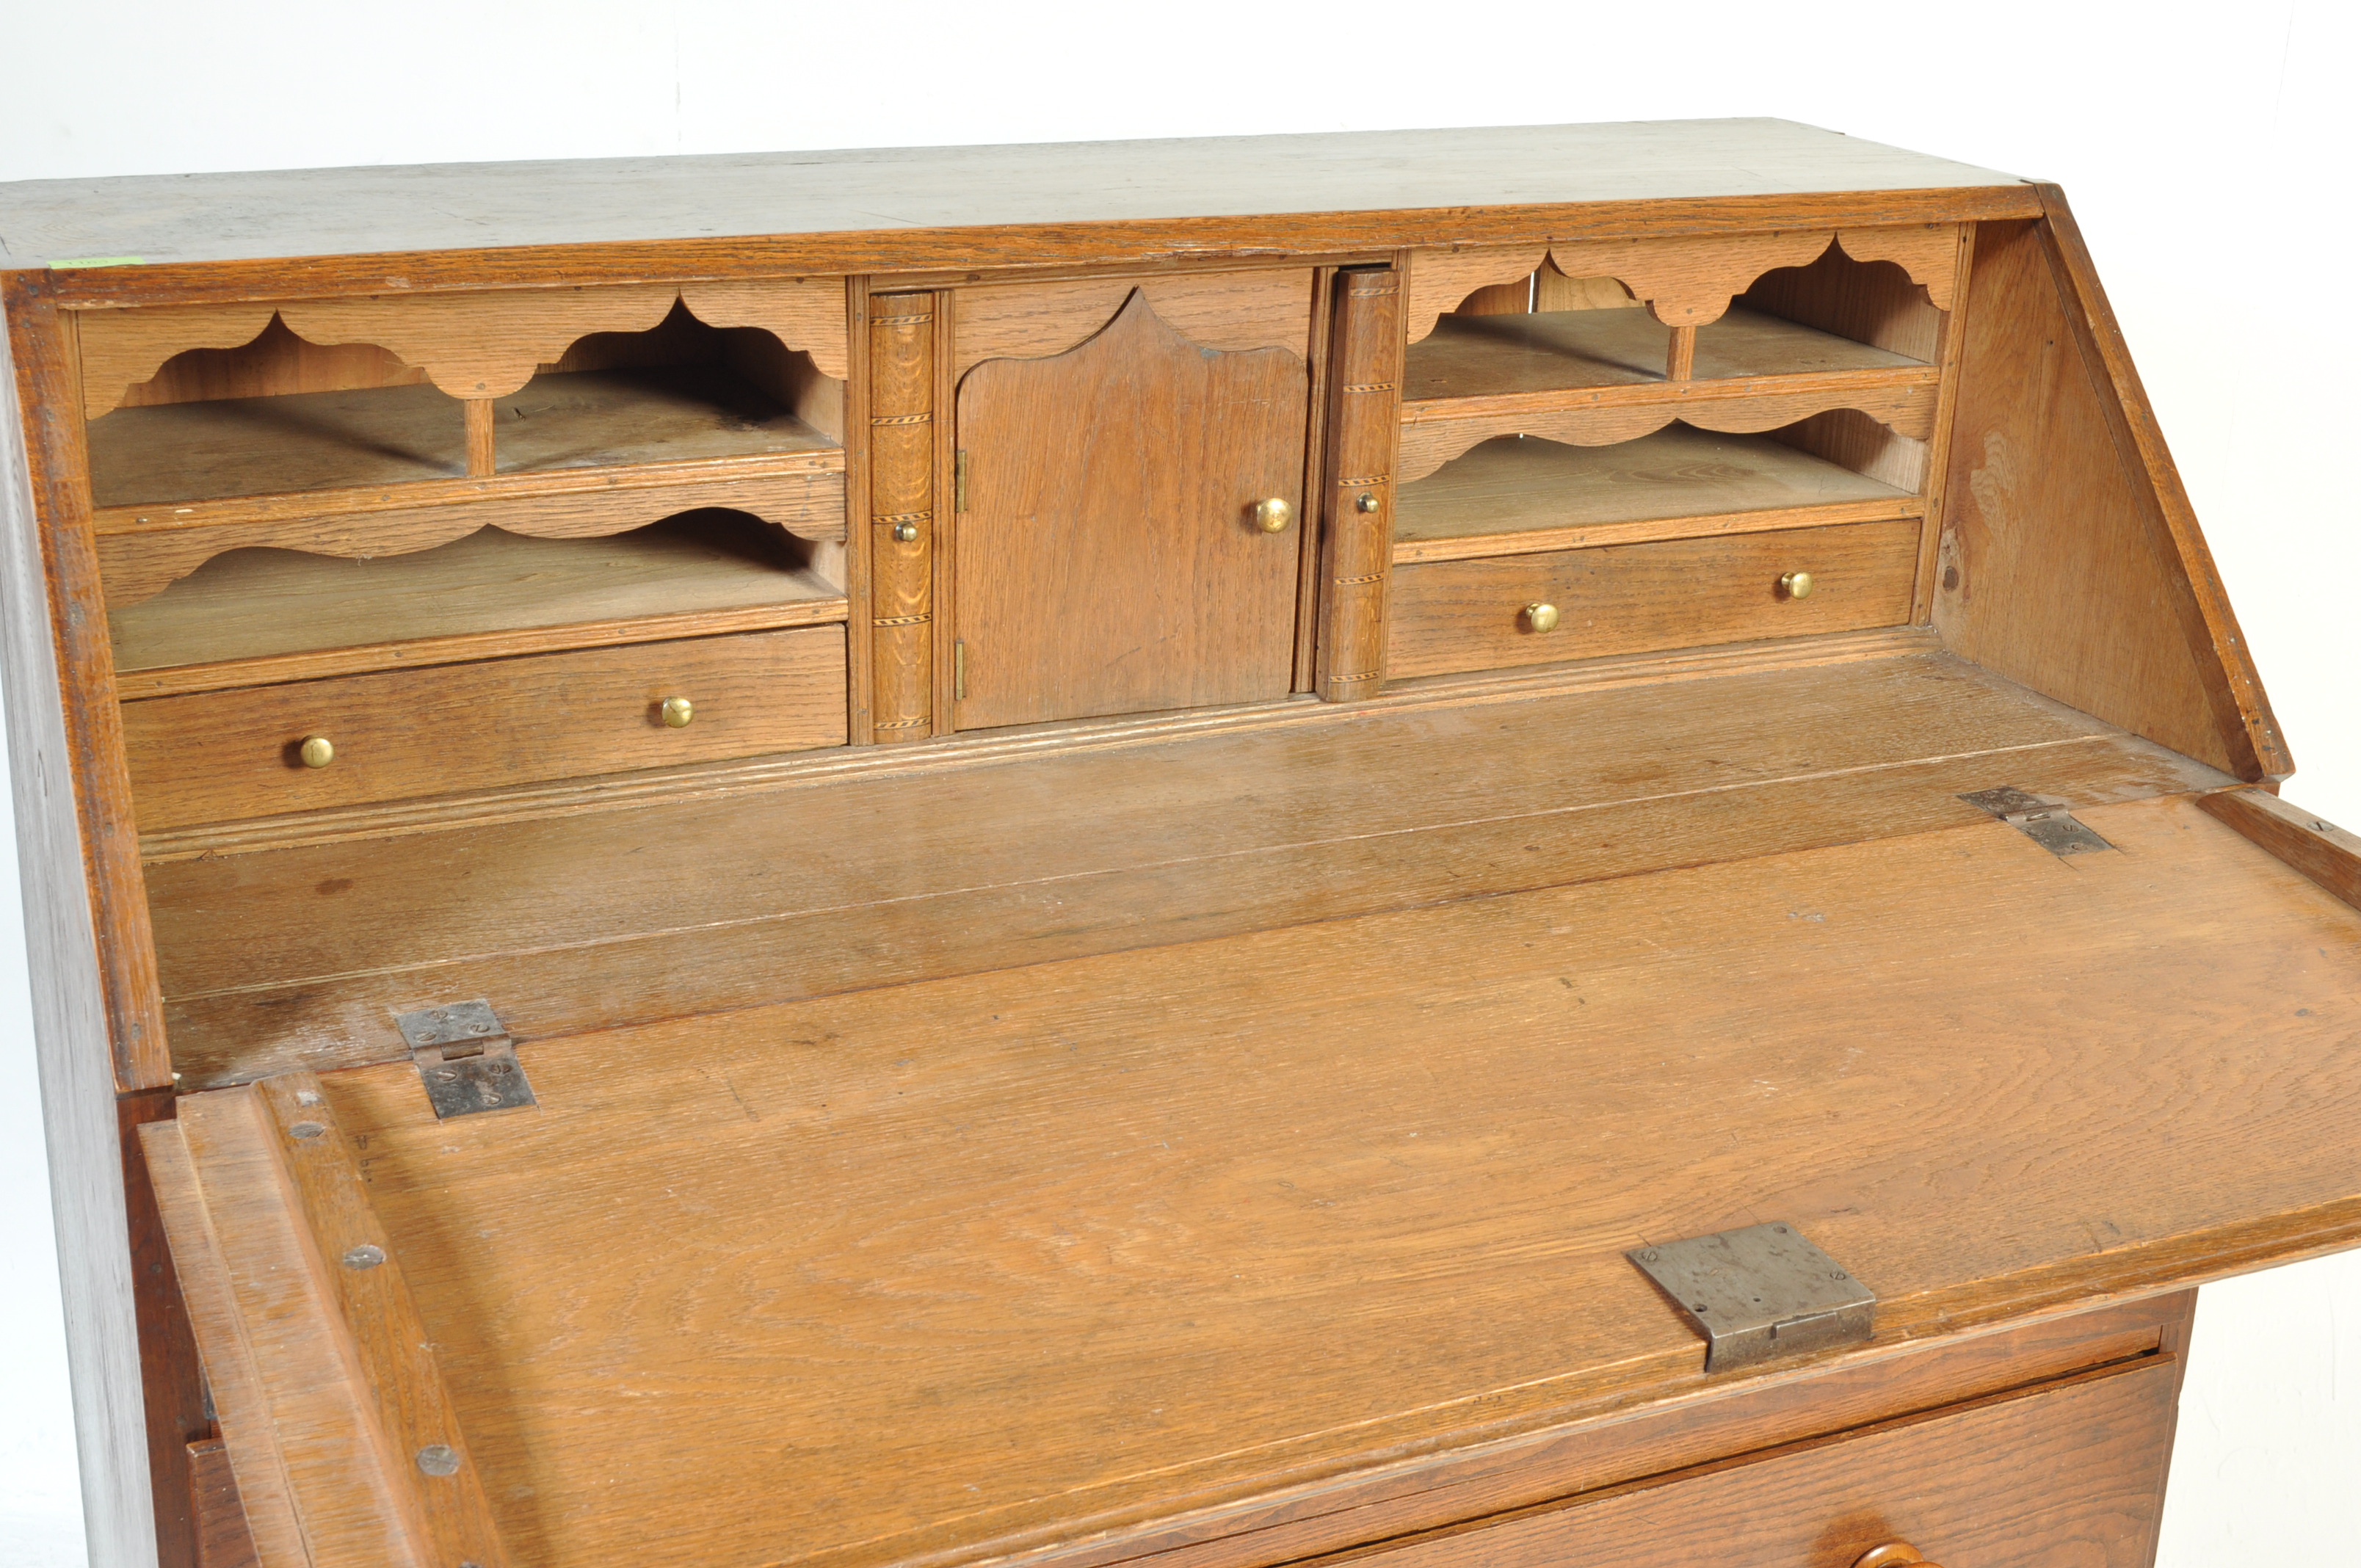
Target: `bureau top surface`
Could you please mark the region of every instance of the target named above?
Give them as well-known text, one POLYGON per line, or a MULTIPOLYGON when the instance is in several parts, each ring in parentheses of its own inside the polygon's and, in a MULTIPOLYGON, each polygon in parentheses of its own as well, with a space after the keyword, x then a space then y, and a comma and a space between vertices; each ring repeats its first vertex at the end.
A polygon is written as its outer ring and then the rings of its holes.
POLYGON ((14 269, 103 259, 162 264, 927 229, 1125 224, 1353 212, 1392 213, 1960 189, 2016 184, 2015 177, 1782 120, 1734 119, 1120 141, 451 164, 38 181, 0 184, 0 266, 14 269))

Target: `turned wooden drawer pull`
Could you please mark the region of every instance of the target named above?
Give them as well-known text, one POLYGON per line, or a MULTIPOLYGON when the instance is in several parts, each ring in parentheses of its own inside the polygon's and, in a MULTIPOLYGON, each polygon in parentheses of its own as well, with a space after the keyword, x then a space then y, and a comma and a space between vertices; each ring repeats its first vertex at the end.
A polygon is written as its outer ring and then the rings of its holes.
POLYGON ((660 710, 661 721, 667 727, 676 729, 688 727, 696 715, 692 701, 685 696, 674 696, 663 700, 660 710))
POLYGON ((1554 605, 1544 602, 1533 602, 1526 605, 1521 612, 1521 619, 1529 630, 1537 633, 1546 633, 1554 630, 1559 623, 1560 612, 1554 605))
POLYGON ((1939 1568, 1939 1565, 1929 1563, 1912 1546, 1905 1542, 1891 1542, 1873 1548, 1856 1561, 1851 1568, 1905 1568, 1908 1565, 1917 1565, 1921 1568, 1939 1568))
POLYGON ((298 754, 302 764, 308 768, 324 768, 334 762, 336 754, 333 742, 324 735, 313 734, 303 738, 298 746, 298 754))
POLYGON ((1778 590, 1781 598, 1791 599, 1801 599, 1808 597, 1813 590, 1814 581, 1812 574, 1806 571, 1791 571, 1782 575, 1778 581, 1778 590))
POLYGON ((1270 498, 1256 502, 1253 512, 1256 524, 1263 532, 1277 533, 1284 531, 1290 525, 1293 516, 1293 508, 1290 502, 1282 498, 1270 498))

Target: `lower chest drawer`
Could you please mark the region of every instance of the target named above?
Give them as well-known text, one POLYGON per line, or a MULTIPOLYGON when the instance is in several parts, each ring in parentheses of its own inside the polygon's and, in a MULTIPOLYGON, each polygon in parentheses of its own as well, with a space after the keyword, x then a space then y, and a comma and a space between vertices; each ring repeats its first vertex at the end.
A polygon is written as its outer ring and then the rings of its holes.
POLYGON ((135 701, 122 708, 137 816, 143 831, 841 744, 847 734, 844 630, 834 626, 651 643, 135 701))
POLYGON ((1351 1554, 1366 1568, 1892 1568, 1920 1561, 1948 1568, 2146 1568, 2152 1551, 2172 1432, 2177 1382, 2170 1360, 2153 1358, 1942 1412, 1806 1442, 1351 1554))
POLYGON ((1902 624, 1909 619, 1920 534, 1916 520, 1897 521, 1401 565, 1392 573, 1388 673, 1394 677, 1470 672, 1557 661, 1902 624))

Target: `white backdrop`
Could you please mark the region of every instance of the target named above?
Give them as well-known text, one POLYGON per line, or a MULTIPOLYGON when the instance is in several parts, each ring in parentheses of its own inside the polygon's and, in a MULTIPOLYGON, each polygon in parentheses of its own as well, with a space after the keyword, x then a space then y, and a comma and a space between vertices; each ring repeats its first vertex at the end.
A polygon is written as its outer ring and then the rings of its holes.
MULTIPOLYGON (((347 164, 1753 115, 1784 116, 2066 185, 2181 466, 2302 771, 2288 793, 2312 809, 2361 827, 2361 707, 2352 599, 2361 575, 2361 517, 2344 462, 2361 403, 2346 368, 2361 358, 2361 316, 2350 304, 2360 28, 2354 7, 2285 0, 2195 7, 1988 0, 1972 7, 1817 0, 1784 14, 1755 5, 1498 0, 1475 7, 1197 0, 1184 6, 906 3, 886 9, 700 0, 413 0, 391 5, 117 0, 101 9, 0 0, 0 179, 347 164)), ((2169 1568, 2351 1562, 2361 1491, 2361 1254, 2210 1287, 2202 1295, 2160 1562, 2169 1568)), ((80 1563, 79 1523, 16 901, 0 895, 0 1561, 32 1568, 80 1563)), ((0 839, 0 894, 13 883, 13 838, 0 839)))

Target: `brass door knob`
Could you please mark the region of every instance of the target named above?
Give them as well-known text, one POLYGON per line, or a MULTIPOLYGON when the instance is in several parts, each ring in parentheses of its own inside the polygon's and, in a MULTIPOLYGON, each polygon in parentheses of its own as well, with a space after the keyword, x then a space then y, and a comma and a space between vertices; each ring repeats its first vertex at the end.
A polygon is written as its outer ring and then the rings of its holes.
POLYGON ((1252 510, 1256 527, 1268 533, 1276 533, 1286 531, 1293 520, 1294 509, 1291 503, 1283 498, 1270 498, 1257 502, 1252 510))
POLYGON ((663 700, 660 710, 662 721, 666 727, 678 729, 687 727, 696 716, 693 703, 686 697, 675 696, 663 700))
POLYGON ((1872 1549, 1856 1561, 1852 1568, 1939 1568, 1939 1565, 1929 1563, 1912 1546, 1905 1542, 1890 1542, 1872 1549))
POLYGON ((1809 596, 1814 587, 1814 576, 1806 570, 1784 573, 1778 581, 1778 590, 1783 598, 1802 599, 1809 596))
POLYGON ((303 765, 309 768, 324 768, 334 762, 336 752, 333 742, 325 736, 314 734, 302 738, 299 747, 299 756, 303 765))
POLYGON ((1537 633, 1548 633, 1559 625, 1560 614, 1556 607, 1544 601, 1526 604, 1521 613, 1521 618, 1529 630, 1537 633))

